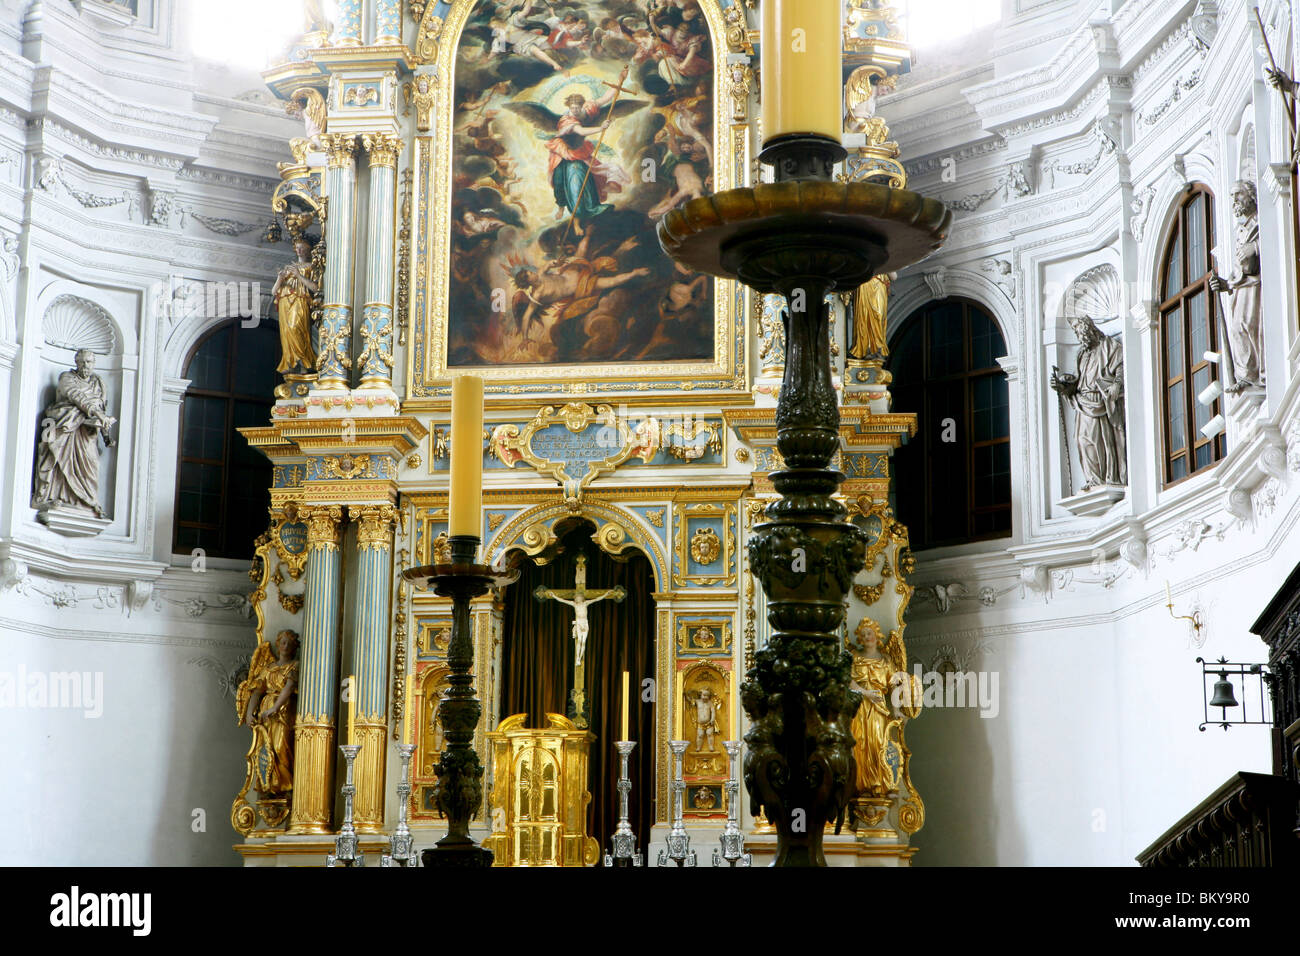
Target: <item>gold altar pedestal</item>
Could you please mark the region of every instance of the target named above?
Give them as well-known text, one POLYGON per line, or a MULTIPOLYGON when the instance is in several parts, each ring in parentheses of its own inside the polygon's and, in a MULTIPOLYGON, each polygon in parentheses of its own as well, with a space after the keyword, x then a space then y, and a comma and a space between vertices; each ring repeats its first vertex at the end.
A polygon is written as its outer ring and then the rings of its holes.
POLYGON ((592 797, 587 789, 589 749, 596 736, 560 714, 548 713, 546 729, 525 728, 526 714, 517 714, 504 719, 495 731, 485 734, 490 752, 493 784, 490 797, 491 834, 483 844, 494 853, 494 866, 594 866, 599 857, 599 842, 586 834, 587 807, 592 797))

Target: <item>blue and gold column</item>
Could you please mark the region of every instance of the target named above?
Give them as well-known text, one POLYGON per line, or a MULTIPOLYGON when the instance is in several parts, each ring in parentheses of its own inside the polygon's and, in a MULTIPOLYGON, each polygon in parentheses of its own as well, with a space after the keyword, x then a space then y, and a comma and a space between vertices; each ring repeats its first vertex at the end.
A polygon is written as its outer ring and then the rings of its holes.
POLYGON ((340 563, 339 534, 342 510, 338 505, 314 508, 305 514, 308 527, 307 580, 304 599, 297 716, 295 732, 294 774, 290 833, 328 833, 332 822, 332 779, 335 760, 335 715, 337 679, 337 643, 340 597, 340 563))
POLYGON ((323 285, 323 304, 317 344, 317 390, 348 390, 351 362, 351 292, 353 281, 353 216, 355 181, 353 158, 355 134, 341 133, 327 135, 327 163, 326 180, 328 203, 326 226, 326 261, 323 285))
POLYGON ((336 16, 332 41, 334 45, 343 46, 361 45, 362 41, 362 0, 337 0, 336 9, 336 16))
POLYGON ((401 0, 376 0, 375 4, 376 14, 376 32, 375 43, 380 45, 391 44, 397 44, 401 42, 402 19, 402 5, 401 0))
POLYGON ((349 514, 357 528, 357 595, 354 620, 355 646, 353 658, 357 680, 356 741, 361 747, 356 763, 354 808, 356 829, 361 833, 378 833, 383 831, 387 708, 388 647, 390 630, 391 552, 396 511, 392 505, 349 506, 349 514))
POLYGON ((397 158, 402 141, 392 133, 376 132, 363 135, 362 142, 369 155, 370 173, 366 269, 366 298, 359 332, 363 346, 357 360, 360 375, 359 388, 392 389, 393 305, 395 230, 395 199, 397 158))

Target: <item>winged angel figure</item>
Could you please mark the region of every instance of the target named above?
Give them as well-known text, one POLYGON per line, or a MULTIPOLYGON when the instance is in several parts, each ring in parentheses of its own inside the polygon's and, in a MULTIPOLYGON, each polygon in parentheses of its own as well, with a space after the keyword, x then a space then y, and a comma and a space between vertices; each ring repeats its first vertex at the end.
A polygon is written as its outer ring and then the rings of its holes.
POLYGON ((572 92, 564 99, 565 113, 557 114, 545 105, 534 102, 514 102, 506 104, 506 108, 524 119, 544 134, 549 155, 547 170, 557 205, 557 220, 567 214, 574 218, 574 230, 578 235, 597 216, 613 207, 606 200, 611 192, 621 192, 631 181, 627 173, 615 163, 597 158, 597 146, 588 137, 602 137, 616 119, 630 115, 648 106, 646 101, 621 99, 615 103, 615 98, 628 72, 625 67, 617 83, 595 100, 588 100, 582 92, 572 92))

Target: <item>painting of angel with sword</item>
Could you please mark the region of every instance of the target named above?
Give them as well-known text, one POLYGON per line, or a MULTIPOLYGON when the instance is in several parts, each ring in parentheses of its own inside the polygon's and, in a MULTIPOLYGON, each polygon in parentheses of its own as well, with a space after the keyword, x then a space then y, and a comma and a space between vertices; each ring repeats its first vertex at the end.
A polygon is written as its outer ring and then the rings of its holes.
POLYGON ((616 84, 605 83, 607 91, 590 102, 582 92, 571 92, 564 100, 566 111, 558 116, 544 105, 533 102, 506 104, 506 108, 541 129, 554 128, 555 132, 546 143, 549 156, 547 168, 557 207, 556 218, 572 217, 574 234, 582 235, 586 225, 613 206, 606 201, 610 193, 621 192, 632 180, 616 162, 607 162, 598 158, 599 148, 614 119, 630 115, 648 106, 644 101, 620 99, 629 70, 624 67, 616 84))

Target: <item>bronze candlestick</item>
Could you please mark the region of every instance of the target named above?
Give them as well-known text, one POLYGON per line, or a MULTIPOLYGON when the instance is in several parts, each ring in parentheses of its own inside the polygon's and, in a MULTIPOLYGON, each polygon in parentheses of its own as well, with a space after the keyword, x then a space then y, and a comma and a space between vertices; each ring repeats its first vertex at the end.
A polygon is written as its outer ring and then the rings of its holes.
POLYGON ((452 633, 448 650, 449 686, 443 695, 439 713, 446 745, 437 767, 436 804, 448 819, 448 834, 421 854, 423 867, 491 867, 493 853, 476 843, 469 834, 469 822, 483 804, 483 767, 471 743, 482 712, 473 687, 474 642, 469 602, 494 587, 504 586, 515 581, 518 572, 496 573, 491 567, 476 563, 479 540, 477 536, 451 536, 449 562, 404 570, 403 576, 417 586, 453 600, 452 633))
POLYGON ((739 280, 759 292, 785 295, 786 367, 776 410, 777 444, 787 468, 770 476, 781 497, 770 504, 748 543, 750 566, 768 598, 773 635, 741 687, 742 703, 752 724, 745 738, 744 780, 755 815, 760 806, 779 834, 774 866, 826 866, 821 840, 826 822, 842 823, 855 772, 850 721, 862 697, 849 689, 851 656, 839 647, 837 633, 844 619, 846 593, 865 560, 867 536, 846 519, 846 508, 832 498, 844 477, 829 464, 839 445, 839 414, 829 366, 827 293, 854 289, 875 276, 918 261, 940 247, 951 224, 951 212, 940 202, 874 183, 833 182, 833 166, 847 154, 836 141, 813 135, 791 135, 769 141, 759 158, 775 168, 775 183, 733 189, 691 200, 668 213, 658 224, 658 238, 667 255, 700 272, 739 280))

